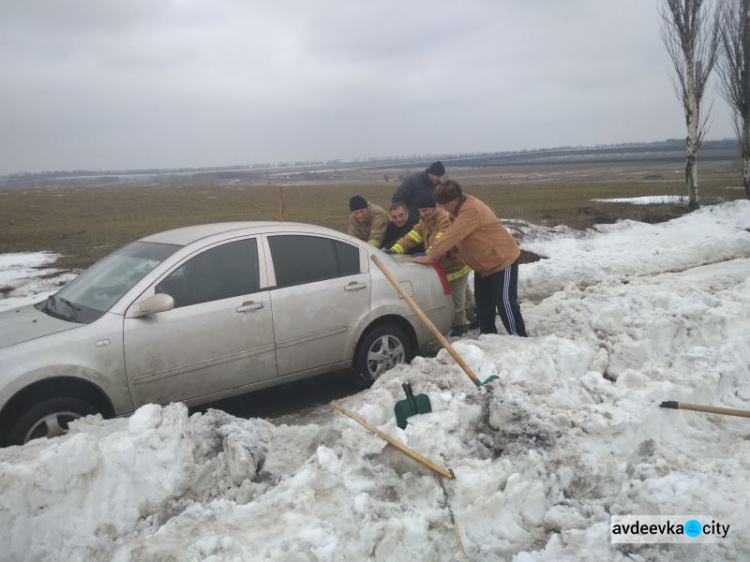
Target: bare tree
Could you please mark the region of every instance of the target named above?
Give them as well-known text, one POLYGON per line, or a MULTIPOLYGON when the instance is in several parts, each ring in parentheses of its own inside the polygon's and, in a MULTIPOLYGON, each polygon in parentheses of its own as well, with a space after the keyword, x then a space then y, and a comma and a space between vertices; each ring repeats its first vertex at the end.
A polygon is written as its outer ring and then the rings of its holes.
POLYGON ((709 3, 703 0, 661 0, 660 13, 663 21, 662 28, 662 38, 673 64, 675 75, 672 79, 676 95, 683 105, 687 129, 686 146, 686 185, 690 210, 699 208, 697 166, 697 154, 708 128, 707 119, 710 114, 710 108, 701 120, 701 105, 708 80, 717 60, 719 38, 716 21, 709 3))
POLYGON ((720 54, 717 69, 720 78, 723 96, 734 113, 734 125, 741 148, 743 163, 743 183, 746 195, 750 199, 750 0, 727 0, 720 13, 720 54))

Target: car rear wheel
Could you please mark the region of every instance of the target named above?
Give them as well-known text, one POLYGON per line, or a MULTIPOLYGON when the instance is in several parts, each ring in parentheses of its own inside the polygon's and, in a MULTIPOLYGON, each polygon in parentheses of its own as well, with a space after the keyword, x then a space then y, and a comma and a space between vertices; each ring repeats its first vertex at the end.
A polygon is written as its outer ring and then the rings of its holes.
POLYGON ((413 351, 410 341, 404 331, 394 325, 382 325, 367 333, 358 346, 354 364, 355 369, 358 373, 367 383, 371 384, 384 373, 399 364, 407 363, 413 358, 413 351))
POLYGON ((9 433, 9 442, 13 445, 19 445, 24 444, 33 439, 44 437, 49 438, 59 436, 67 432, 71 422, 85 416, 100 413, 93 405, 83 400, 76 398, 61 397, 45 400, 36 404, 30 408, 15 422, 9 433))

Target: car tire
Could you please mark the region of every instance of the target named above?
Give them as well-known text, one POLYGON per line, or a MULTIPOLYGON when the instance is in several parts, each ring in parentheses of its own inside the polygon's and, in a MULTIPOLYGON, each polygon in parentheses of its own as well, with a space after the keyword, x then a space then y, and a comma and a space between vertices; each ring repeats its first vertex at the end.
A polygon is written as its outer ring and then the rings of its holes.
POLYGON ((397 365, 410 362, 413 357, 413 350, 410 340, 402 329, 393 325, 383 325, 375 328, 366 334, 358 345, 354 363, 355 370, 367 385, 371 385, 383 373, 397 365))
POLYGON ((61 397, 45 400, 34 405, 23 413, 11 427, 8 436, 9 445, 22 445, 33 439, 41 437, 56 437, 67 432, 69 423, 74 420, 89 415, 100 413, 93 405, 86 401, 78 398, 61 397))

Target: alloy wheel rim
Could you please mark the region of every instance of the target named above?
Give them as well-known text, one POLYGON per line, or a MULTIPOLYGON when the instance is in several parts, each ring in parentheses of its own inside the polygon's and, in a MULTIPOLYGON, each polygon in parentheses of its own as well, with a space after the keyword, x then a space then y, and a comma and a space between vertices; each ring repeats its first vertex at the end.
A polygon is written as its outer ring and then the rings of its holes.
POLYGON ((403 343, 393 335, 387 334, 376 339, 370 347, 367 357, 367 364, 368 372, 374 380, 384 373, 397 365, 405 362, 406 358, 406 352, 403 343))
POLYGON ((45 437, 50 438, 62 435, 68 431, 69 423, 83 416, 74 412, 66 411, 49 413, 34 424, 25 435, 24 439, 24 443, 36 438, 45 437))

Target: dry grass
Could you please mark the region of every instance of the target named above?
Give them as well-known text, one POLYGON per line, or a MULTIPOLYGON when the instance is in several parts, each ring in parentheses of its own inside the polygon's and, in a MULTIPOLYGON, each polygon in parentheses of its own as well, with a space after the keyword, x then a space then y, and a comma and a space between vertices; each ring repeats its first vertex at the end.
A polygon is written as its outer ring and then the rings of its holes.
MULTIPOLYGON (((151 233, 193 224, 243 220, 277 220, 279 216, 279 185, 217 184, 198 187, 130 187, 41 189, 0 191, 0 253, 48 250, 62 254, 59 267, 85 267, 123 244, 151 233)), ((476 169, 451 171, 451 176, 462 184, 465 190, 486 202, 502 217, 522 219, 548 225, 564 224, 579 229, 624 218, 652 222, 667 220, 685 213, 685 208, 671 205, 642 206, 591 202, 592 198, 603 198, 682 194, 683 186, 673 164, 657 166, 588 167, 580 165, 547 167, 542 170, 476 169)), ((345 230, 348 217, 348 198, 357 193, 387 209, 397 183, 385 183, 382 178, 364 178, 348 183, 287 185, 283 187, 286 220, 324 225, 339 230, 345 230)), ((730 161, 706 166, 701 173, 702 198, 705 203, 742 198, 739 178, 730 161)))

